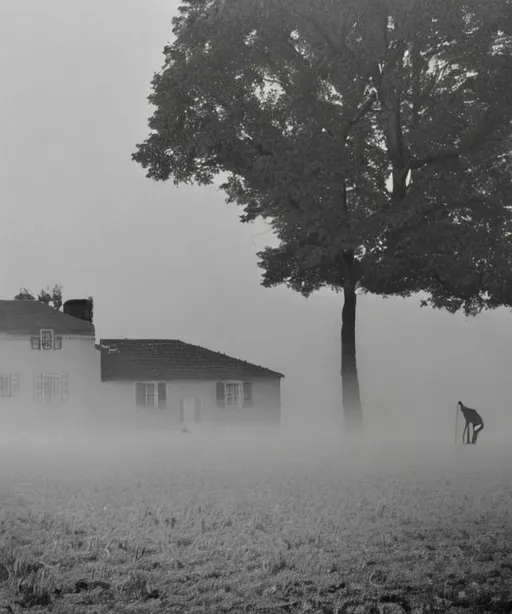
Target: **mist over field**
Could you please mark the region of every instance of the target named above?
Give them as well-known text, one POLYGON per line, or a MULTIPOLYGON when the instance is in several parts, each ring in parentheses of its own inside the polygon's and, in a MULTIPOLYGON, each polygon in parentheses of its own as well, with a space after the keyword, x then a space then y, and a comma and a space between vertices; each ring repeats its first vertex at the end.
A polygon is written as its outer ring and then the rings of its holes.
MULTIPOLYGON (((123 487, 129 490, 135 489, 137 480, 141 478, 147 487, 166 475, 170 487, 177 475, 186 476, 192 486, 206 476, 223 476, 230 485, 232 496, 243 498, 243 488, 238 492, 238 479, 268 479, 276 483, 289 478, 300 480, 304 477, 314 475, 321 481, 346 478, 360 481, 358 486, 362 494, 371 500, 373 496, 366 491, 367 480, 385 479, 400 485, 432 486, 442 477, 436 487, 448 497, 452 496, 458 480, 469 481, 483 487, 477 476, 482 471, 493 471, 497 480, 509 481, 507 467, 512 459, 511 447, 496 438, 482 437, 477 446, 461 445, 462 428, 460 420, 458 442, 414 437, 405 433, 368 433, 360 440, 353 440, 334 429, 278 429, 266 427, 205 426, 193 425, 186 431, 177 430, 92 428, 78 430, 71 427, 32 430, 19 428, 3 431, 0 440, 0 456, 5 485, 9 484, 15 488, 22 482, 53 481, 73 486, 77 493, 94 483, 100 489, 116 475, 123 487)), ((311 497, 315 499, 314 483, 310 483, 311 497)), ((157 495, 157 491, 151 491, 150 498, 157 495)))
POLYGON ((131 469, 149 475, 157 469, 168 471, 171 480, 174 471, 187 473, 191 480, 209 472, 225 472, 228 478, 236 477, 237 472, 248 476, 260 471, 277 480, 284 474, 299 475, 328 470, 346 476, 378 475, 383 470, 407 480, 419 469, 425 482, 436 480, 437 472, 473 475, 473 471, 496 464, 496 469, 512 460, 512 452, 504 437, 484 431, 476 446, 462 445, 463 418, 459 416, 457 443, 452 430, 451 437, 433 437, 431 431, 421 438, 416 431, 406 432, 391 428, 379 431, 368 429, 361 438, 352 439, 335 421, 328 425, 281 428, 265 426, 202 425, 198 423, 172 430, 153 428, 149 423, 144 429, 119 425, 67 425, 59 428, 23 425, 4 429, 0 437, 0 453, 3 467, 9 471, 23 471, 25 479, 37 478, 47 462, 51 466, 58 461, 51 474, 57 479, 73 476, 77 490, 83 481, 102 480, 111 468, 116 467, 127 489, 133 487, 130 476, 131 469))
POLYGON ((91 429, 4 430, 0 439, 0 571, 7 570, 9 579, 0 586, 0 605, 20 603, 37 611, 108 612, 137 603, 140 611, 165 612, 261 611, 279 613, 284 605, 291 611, 343 612, 356 614, 392 601, 397 612, 497 611, 511 600, 512 562, 510 558, 512 483, 510 446, 483 437, 477 446, 385 434, 384 438, 369 434, 358 443, 340 435, 340 429, 203 428, 194 424, 186 431, 91 429))

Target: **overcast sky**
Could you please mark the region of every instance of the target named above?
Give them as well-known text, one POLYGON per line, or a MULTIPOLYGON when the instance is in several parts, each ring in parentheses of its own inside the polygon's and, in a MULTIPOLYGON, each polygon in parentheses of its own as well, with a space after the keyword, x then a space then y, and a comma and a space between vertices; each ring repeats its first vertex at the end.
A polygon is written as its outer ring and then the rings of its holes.
MULTIPOLYGON (((256 253, 273 239, 263 224, 241 225, 236 205, 228 205, 217 189, 154 184, 130 158, 137 143, 145 139, 150 108, 147 102, 152 75, 161 68, 163 46, 171 40, 171 19, 178 7, 177 0, 0 0, 0 68, 3 82, 0 100, 0 193, 2 214, 0 228, 0 298, 9 299, 23 286, 37 292, 42 286, 61 284, 66 298, 94 296, 97 337, 138 337, 177 338, 267 366, 287 374, 282 386, 285 422, 330 416, 340 403, 339 352, 341 296, 325 290, 307 300, 284 288, 262 289, 256 253)), ((469 405, 485 406, 495 413, 511 406, 511 314, 503 309, 467 323, 463 317, 419 308, 419 299, 383 299, 366 296, 359 300, 358 339, 362 392, 369 420, 376 424, 386 414, 437 430, 432 417, 451 417, 458 397, 469 405)))

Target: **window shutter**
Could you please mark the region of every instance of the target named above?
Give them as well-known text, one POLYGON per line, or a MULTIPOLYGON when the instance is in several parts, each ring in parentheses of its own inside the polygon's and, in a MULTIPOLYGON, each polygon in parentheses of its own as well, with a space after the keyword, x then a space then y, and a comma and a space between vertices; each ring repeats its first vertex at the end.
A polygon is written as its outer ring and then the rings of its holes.
POLYGON ((58 336, 60 337, 55 337, 54 342, 54 350, 61 350, 62 348, 62 337, 58 336))
POLYGON ((19 376, 20 375, 16 374, 11 376, 11 396, 14 397, 18 397, 19 393, 19 376))
POLYGON ((7 374, 0 374, 0 397, 7 398, 11 396, 12 392, 12 383, 11 376, 7 374))
POLYGON ((217 382, 216 387, 216 392, 217 406, 220 407, 225 407, 225 384, 222 382, 217 382))
POLYGON ((57 379, 60 385, 60 397, 61 401, 67 402, 69 397, 69 381, 68 374, 66 374, 57 379))
POLYGON ((40 337, 38 336, 32 336, 31 339, 31 345, 32 349, 39 350, 41 346, 40 341, 40 337))
POLYGON ((37 375, 36 377, 35 375, 34 386, 34 400, 37 402, 42 402, 43 398, 43 376, 41 375, 37 375))
POLYGON ((182 422, 184 418, 184 400, 185 399, 181 398, 179 400, 179 421, 182 422))
POLYGON ((243 405, 244 407, 248 407, 252 406, 252 382, 243 382, 243 405))
POLYGON ((166 384, 165 382, 162 382, 158 383, 158 408, 161 409, 165 409, 166 407, 166 384))
POLYGON ((145 407, 146 405, 146 388, 144 383, 136 383, 136 403, 137 407, 145 407))

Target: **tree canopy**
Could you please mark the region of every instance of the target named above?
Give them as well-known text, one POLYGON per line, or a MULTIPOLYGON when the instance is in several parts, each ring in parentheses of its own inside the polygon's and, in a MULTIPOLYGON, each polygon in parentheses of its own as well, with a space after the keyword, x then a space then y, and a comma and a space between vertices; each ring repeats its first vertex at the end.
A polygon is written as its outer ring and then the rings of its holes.
POLYGON ((174 22, 175 41, 164 49, 165 65, 153 80, 150 102, 157 108, 149 122, 151 133, 133 156, 153 179, 210 184, 220 172, 228 175, 222 186, 229 198, 243 208, 242 222, 262 217, 270 223, 281 243, 260 253, 264 286, 285 283, 306 295, 324 285, 340 289, 349 281, 364 290, 385 295, 426 291, 430 305, 472 313, 512 302, 510 235, 512 80, 512 12, 509 0, 435 0, 428 3, 412 0, 186 0, 174 22))
POLYGON ((52 305, 55 309, 60 310, 62 307, 63 302, 62 295, 62 287, 56 284, 51 290, 48 286, 46 289, 42 289, 38 294, 34 294, 25 288, 20 289, 19 293, 13 298, 16 300, 27 300, 43 302, 48 305, 52 305))

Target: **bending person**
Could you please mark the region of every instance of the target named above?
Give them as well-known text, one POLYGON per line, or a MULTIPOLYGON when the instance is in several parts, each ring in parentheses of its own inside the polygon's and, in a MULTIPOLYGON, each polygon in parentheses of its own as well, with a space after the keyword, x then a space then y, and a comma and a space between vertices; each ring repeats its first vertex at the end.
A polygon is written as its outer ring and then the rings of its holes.
POLYGON ((467 443, 476 444, 478 435, 484 427, 483 420, 477 411, 464 405, 461 401, 458 401, 458 405, 465 419, 466 423, 463 433, 462 439, 462 443, 467 443), (470 443, 470 424, 473 428, 473 435, 470 443), (463 440, 467 432, 466 442, 463 440))

